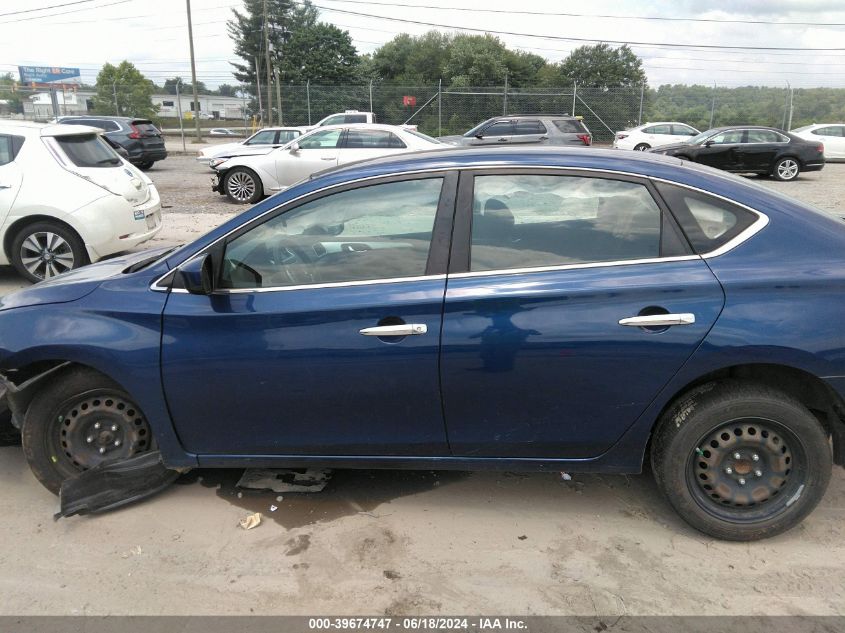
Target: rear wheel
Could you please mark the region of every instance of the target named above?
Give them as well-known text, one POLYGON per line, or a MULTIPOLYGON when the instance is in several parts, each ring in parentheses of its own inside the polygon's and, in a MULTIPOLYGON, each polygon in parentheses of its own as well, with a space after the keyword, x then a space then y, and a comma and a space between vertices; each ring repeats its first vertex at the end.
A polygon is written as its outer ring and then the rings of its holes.
POLYGON ((645 143, 639 143, 641 144, 637 144, 634 148, 633 147, 634 151, 644 151, 649 150, 651 146, 649 144, 645 143))
POLYGON ((151 169, 154 164, 154 161, 146 161, 144 162, 136 164, 138 168, 145 171, 151 169))
POLYGON ((800 165, 796 159, 789 157, 780 159, 776 162, 772 172, 773 177, 780 181, 791 181, 796 179, 800 172, 800 165))
POLYGON ((657 483, 681 517, 698 530, 715 537, 729 540, 746 541, 769 537, 785 531, 801 522, 822 499, 831 475, 832 462, 827 433, 818 421, 802 404, 785 394, 763 385, 739 382, 723 382, 703 385, 681 399, 667 411, 656 430, 652 448, 652 466, 657 483))
POLYGON ((240 204, 254 203, 260 200, 263 196, 263 190, 261 181, 253 171, 242 167, 237 167, 228 171, 225 176, 224 185, 224 190, 231 201, 240 204))
POLYGON ((120 461, 149 450, 154 442, 146 419, 127 393, 104 375, 90 369, 75 369, 47 385, 36 395, 25 416, 22 431, 22 445, 32 472, 45 487, 57 494, 64 480, 107 461, 120 461))
POLYGON ((11 262, 21 275, 31 281, 36 282, 54 277, 62 273, 89 263, 87 252, 81 239, 72 229, 58 223, 45 221, 27 225, 16 234, 11 245, 11 262))

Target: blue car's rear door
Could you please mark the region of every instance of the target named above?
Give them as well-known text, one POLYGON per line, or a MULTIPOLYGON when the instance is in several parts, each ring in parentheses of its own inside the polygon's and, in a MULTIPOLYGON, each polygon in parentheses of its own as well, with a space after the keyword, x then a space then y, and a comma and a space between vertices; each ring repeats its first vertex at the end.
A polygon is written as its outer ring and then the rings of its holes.
POLYGON ((441 366, 445 416, 451 448, 454 455, 589 458, 610 448, 699 345, 723 306, 723 290, 704 261, 692 251, 649 182, 617 175, 585 172, 540 172, 499 170, 462 175, 443 325, 441 366))
POLYGON ((353 185, 297 203, 281 213, 266 216, 227 238, 221 253, 219 289, 211 296, 172 292, 163 314, 162 373, 167 400, 178 435, 189 452, 212 455, 428 455, 448 453, 439 392, 438 353, 447 260, 457 178, 455 173, 437 173, 353 185))

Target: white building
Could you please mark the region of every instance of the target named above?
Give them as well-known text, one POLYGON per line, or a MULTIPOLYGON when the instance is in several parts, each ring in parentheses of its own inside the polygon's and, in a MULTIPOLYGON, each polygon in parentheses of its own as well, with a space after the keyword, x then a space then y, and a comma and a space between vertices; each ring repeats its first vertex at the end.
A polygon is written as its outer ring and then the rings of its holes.
MULTIPOLYGON (((246 107, 248 102, 241 98, 206 94, 198 96, 199 108, 202 118, 218 119, 243 120, 246 107)), ((93 112, 95 91, 86 90, 56 90, 56 99, 60 116, 67 115, 84 115, 93 112)), ((23 101, 24 118, 45 121, 54 117, 53 105, 50 92, 44 91, 33 94, 23 101)), ((157 116, 163 118, 178 118, 178 109, 175 95, 163 94, 153 94, 151 98, 153 105, 159 107, 157 116)), ((181 109, 184 118, 191 118, 193 109, 192 95, 180 95, 181 109)))

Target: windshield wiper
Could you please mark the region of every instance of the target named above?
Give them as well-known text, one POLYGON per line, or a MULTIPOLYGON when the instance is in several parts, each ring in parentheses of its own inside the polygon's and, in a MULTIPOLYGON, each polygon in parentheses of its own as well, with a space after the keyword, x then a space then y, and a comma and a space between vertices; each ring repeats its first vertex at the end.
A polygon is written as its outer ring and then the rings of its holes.
POLYGON ((104 164, 108 163, 110 164, 114 164, 116 165, 121 163, 120 159, 116 158, 107 158, 109 159, 104 159, 97 161, 96 160, 96 164, 104 164))

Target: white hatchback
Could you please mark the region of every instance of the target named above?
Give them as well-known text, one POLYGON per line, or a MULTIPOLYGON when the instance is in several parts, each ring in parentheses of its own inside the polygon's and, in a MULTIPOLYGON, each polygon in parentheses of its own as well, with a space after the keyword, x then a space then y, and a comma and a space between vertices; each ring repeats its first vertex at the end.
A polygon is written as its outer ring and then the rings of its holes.
POLYGON ((677 122, 656 122, 646 124, 616 133, 614 137, 613 147, 619 149, 626 149, 640 151, 645 151, 654 147, 683 142, 699 134, 699 130, 685 124, 677 122))
POLYGON ((0 128, 0 265, 12 264, 22 276, 32 281, 39 281, 133 247, 149 239, 161 229, 161 204, 158 192, 150 179, 138 169, 121 158, 100 136, 101 130, 88 126, 16 122, 2 122, 0 128))
POLYGON ((791 133, 806 140, 822 142, 824 146, 824 154, 826 159, 845 159, 845 124, 841 123, 834 124, 814 124, 798 128, 791 131, 791 133))

